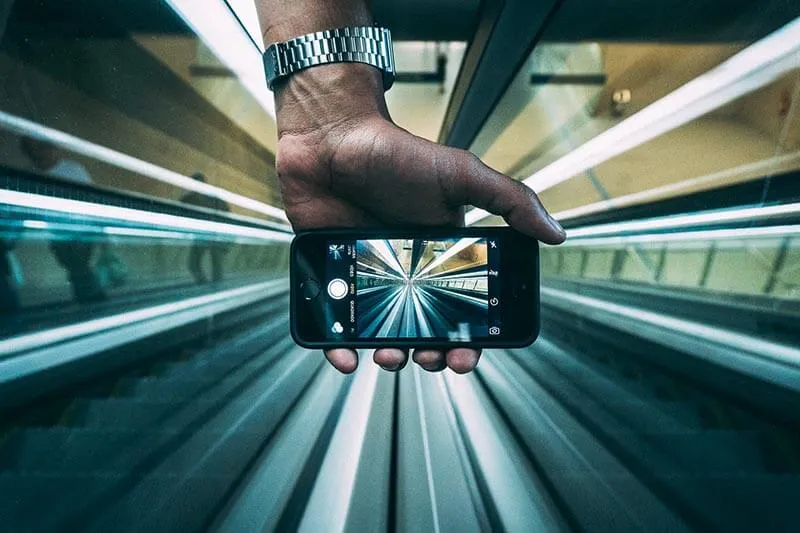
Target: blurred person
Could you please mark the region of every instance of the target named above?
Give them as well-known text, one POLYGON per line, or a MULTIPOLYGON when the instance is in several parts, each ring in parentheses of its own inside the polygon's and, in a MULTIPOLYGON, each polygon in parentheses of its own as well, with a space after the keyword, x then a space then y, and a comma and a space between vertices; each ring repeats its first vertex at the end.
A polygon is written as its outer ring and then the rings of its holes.
MULTIPOLYGON (((197 284, 204 284, 208 282, 203 266, 203 260, 206 254, 210 255, 211 267, 211 282, 220 282, 223 278, 223 261, 230 248, 224 243, 210 241, 196 240, 189 253, 188 268, 197 284)), ((181 198, 182 202, 188 204, 217 211, 229 212, 230 208, 227 203, 220 199, 208 196, 195 192, 190 192, 181 198)), ((202 183, 207 183, 206 177, 201 173, 194 173, 191 178, 202 183)))
MULTIPOLYGON (((51 241, 50 248, 57 261, 67 272, 74 299, 79 303, 84 304, 106 300, 107 296, 92 267, 92 256, 99 243, 92 241, 67 240, 51 241)), ((21 140, 21 151, 28 157, 36 171, 46 175, 77 183, 89 185, 93 183, 90 175, 82 164, 66 157, 62 151, 52 144, 27 137, 21 140)))
POLYGON ((27 137, 23 137, 20 143, 22 151, 28 158, 36 170, 46 175, 77 183, 90 185, 94 182, 85 167, 80 163, 65 156, 64 152, 54 145, 47 142, 27 137))
MULTIPOLYGON (((557 221, 550 217, 532 189, 487 167, 474 154, 421 139, 393 124, 385 103, 383 75, 376 67, 361 63, 336 62, 298 70, 274 83, 278 136, 276 165, 286 213, 295 229, 327 227, 361 227, 439 225, 462 225, 465 205, 472 205, 503 217, 514 229, 550 244, 562 243, 566 234, 557 221)), ((314 32, 339 28, 374 26, 366 0, 256 0, 266 47, 314 32)), ((456 347, 446 352, 428 349, 414 351, 413 360, 427 371, 440 371, 448 367, 461 374, 476 367, 481 351, 456 347)), ((398 349, 376 349, 372 359, 386 370, 394 371, 405 367, 409 353, 398 349)), ((341 348, 326 351, 327 358, 339 371, 354 372, 359 362, 356 350, 341 348)))
POLYGON ((13 314, 19 311, 20 307, 20 301, 18 291, 20 283, 20 273, 16 271, 18 265, 15 266, 15 259, 12 253, 14 245, 13 241, 4 239, 0 239, 0 316, 13 314))
POLYGON ((14 0, 0 0, 0 44, 2 44, 3 39, 11 13, 12 9, 14 5, 14 0))

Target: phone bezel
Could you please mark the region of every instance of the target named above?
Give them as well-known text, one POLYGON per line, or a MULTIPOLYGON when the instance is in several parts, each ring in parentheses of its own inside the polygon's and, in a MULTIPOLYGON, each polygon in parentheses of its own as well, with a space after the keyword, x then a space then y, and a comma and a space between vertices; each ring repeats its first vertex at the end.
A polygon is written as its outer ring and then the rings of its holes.
MULTIPOLYGON (((290 322, 291 334, 296 343, 303 347, 313 349, 390 347, 395 348, 450 348, 459 347, 482 348, 519 348, 529 346, 537 339, 540 329, 540 295, 538 242, 507 227, 478 227, 472 228, 345 229, 318 229, 299 232, 292 241, 290 249, 290 322), (502 333, 500 337, 488 337, 466 342, 422 338, 408 339, 375 338, 371 339, 348 339, 341 342, 333 342, 327 338, 320 340, 303 335, 309 328, 299 326, 299 316, 310 316, 325 310, 323 305, 305 300, 302 294, 301 282, 308 278, 307 270, 300 267, 301 258, 318 256, 320 263, 324 263, 328 240, 400 239, 430 239, 460 237, 490 237, 495 235, 502 240, 500 272, 513 271, 514 276, 503 276, 502 296, 505 300, 503 311, 504 329, 509 331, 507 320, 514 320, 512 328, 514 339, 502 333), (521 253, 526 250, 531 253, 521 253)), ((325 335, 325 328, 312 328, 325 335)), ((317 325, 322 321, 315 318, 317 325)))

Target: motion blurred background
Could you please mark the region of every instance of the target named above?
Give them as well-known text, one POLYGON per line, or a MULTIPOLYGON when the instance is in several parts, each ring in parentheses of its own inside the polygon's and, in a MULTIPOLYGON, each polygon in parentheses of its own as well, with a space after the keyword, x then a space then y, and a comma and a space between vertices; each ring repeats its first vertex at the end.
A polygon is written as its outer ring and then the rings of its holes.
MULTIPOLYGON (((531 349, 487 352, 472 375, 428 374, 412 364, 396 375, 375 368, 366 352, 355 376, 340 376, 317 354, 295 347, 288 335, 288 244, 292 237, 276 183, 274 103, 264 81, 261 32, 251 0, 0 0, 0 529, 4 531, 550 531, 798 530, 800 492, 800 9, 797 1, 557 0, 374 0, 375 18, 393 31, 399 78, 387 97, 394 121, 420 136, 472 151, 490 165, 533 188, 569 232, 566 245, 542 248, 542 336, 531 349)), ((502 223, 472 209, 469 224, 502 223)))

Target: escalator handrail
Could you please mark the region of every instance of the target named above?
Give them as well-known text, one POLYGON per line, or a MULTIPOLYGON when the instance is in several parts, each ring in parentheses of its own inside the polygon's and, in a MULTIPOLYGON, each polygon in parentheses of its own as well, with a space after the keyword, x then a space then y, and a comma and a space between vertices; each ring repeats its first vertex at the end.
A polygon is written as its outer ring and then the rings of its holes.
POLYGON ((600 299, 544 286, 541 290, 543 305, 550 306, 582 318, 685 353, 719 367, 727 368, 794 392, 800 392, 800 350, 795 347, 759 338, 734 331, 632 306, 609 302, 600 299))
POLYGON ((642 235, 651 235, 678 230, 682 233, 705 228, 726 229, 749 230, 754 228, 734 228, 738 225, 771 223, 776 226, 787 225, 800 221, 800 202, 765 206, 749 206, 732 209, 709 210, 674 216, 668 216, 572 228, 567 231, 568 239, 582 239, 642 235))
POLYGON ((197 181, 189 177, 112 149, 99 145, 64 132, 5 112, 0 110, 0 128, 16 134, 25 136, 49 143, 69 151, 185 190, 221 200, 254 212, 260 213, 286 223, 288 219, 283 210, 245 196, 208 184, 197 181))
MULTIPOLYGON (((41 211, 66 215, 73 222, 75 215, 79 214, 93 221, 104 223, 110 221, 115 223, 132 224, 138 227, 172 230, 191 233, 206 233, 258 239, 266 241, 290 241, 293 235, 289 232, 231 223, 206 220, 151 211, 106 205, 65 198, 45 197, 31 193, 7 190, 0 192, 0 200, 3 204, 24 210, 41 211)), ((38 221, 33 229, 42 229, 42 221, 38 221)), ((119 231, 120 236, 125 234, 119 231)))
POLYGON ((286 293, 288 289, 287 278, 281 278, 215 293, 125 312, 79 323, 21 335, 0 341, 0 386, 30 375, 152 336, 196 321, 286 293))

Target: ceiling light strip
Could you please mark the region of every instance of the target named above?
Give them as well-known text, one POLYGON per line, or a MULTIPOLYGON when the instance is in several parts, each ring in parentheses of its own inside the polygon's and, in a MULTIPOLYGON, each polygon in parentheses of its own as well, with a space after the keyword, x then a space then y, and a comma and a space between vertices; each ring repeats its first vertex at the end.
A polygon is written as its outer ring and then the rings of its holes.
POLYGON ((617 125, 607 130, 525 180, 526 184, 538 192, 548 189, 597 165, 695 119, 775 80, 790 70, 800 67, 800 18, 787 25, 738 53, 715 68, 689 82, 617 125))
POLYGON ((800 151, 777 157, 746 164, 701 176, 639 192, 633 193, 586 205, 553 213, 552 216, 558 220, 563 221, 607 211, 649 202, 653 200, 668 198, 690 189, 732 179, 771 176, 777 173, 800 166, 800 151))
MULTIPOLYGON (((748 47, 713 69, 689 82, 615 126, 598 135, 526 179, 524 183, 537 192, 542 192, 598 165, 691 121, 740 97, 764 86, 790 71, 800 67, 800 17, 748 47)), ((488 216, 487 212, 481 210, 467 215, 468 223, 472 224, 488 216)))
POLYGON ((0 111, 0 127, 13 133, 53 144, 64 149, 108 164, 179 188, 222 200, 228 203, 284 221, 289 221, 283 210, 244 196, 204 183, 199 182, 191 178, 156 165, 100 145, 96 144, 66 133, 5 112, 0 111))
POLYGON ((267 88, 261 51, 256 45, 248 32, 223 0, 166 0, 166 2, 187 24, 224 65, 236 74, 241 83, 271 117, 276 117, 273 94, 267 88))

